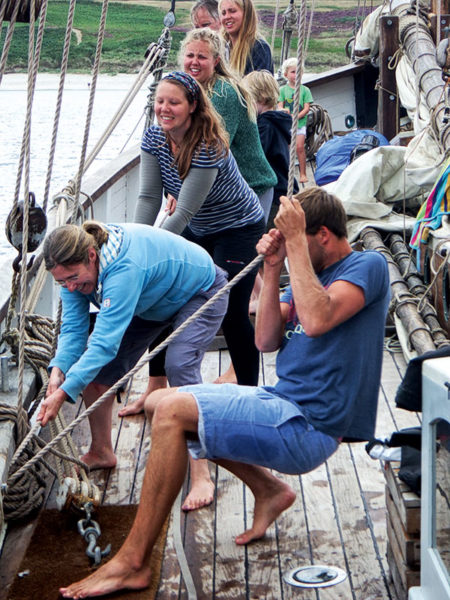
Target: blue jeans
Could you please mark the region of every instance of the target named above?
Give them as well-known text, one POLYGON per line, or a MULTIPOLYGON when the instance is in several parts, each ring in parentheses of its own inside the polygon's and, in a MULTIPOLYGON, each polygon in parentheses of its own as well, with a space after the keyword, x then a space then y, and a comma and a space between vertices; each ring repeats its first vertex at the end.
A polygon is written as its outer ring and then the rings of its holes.
POLYGON ((199 412, 198 433, 199 441, 188 441, 190 453, 195 458, 224 459, 266 467, 288 474, 299 474, 309 472, 321 464, 337 450, 339 444, 336 439, 315 429, 307 420, 298 404, 277 395, 275 388, 242 386, 231 384, 204 384, 182 386, 178 391, 191 393, 196 400, 199 412))

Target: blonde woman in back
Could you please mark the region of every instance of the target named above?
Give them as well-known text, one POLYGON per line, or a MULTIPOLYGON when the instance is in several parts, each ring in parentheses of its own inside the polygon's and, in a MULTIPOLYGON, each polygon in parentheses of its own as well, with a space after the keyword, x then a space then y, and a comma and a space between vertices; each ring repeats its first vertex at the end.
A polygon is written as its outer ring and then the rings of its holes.
POLYGON ((270 47, 258 30, 258 17, 252 0, 219 0, 219 13, 222 26, 222 32, 225 40, 230 66, 240 78, 253 70, 269 70, 273 75, 273 61, 270 47))

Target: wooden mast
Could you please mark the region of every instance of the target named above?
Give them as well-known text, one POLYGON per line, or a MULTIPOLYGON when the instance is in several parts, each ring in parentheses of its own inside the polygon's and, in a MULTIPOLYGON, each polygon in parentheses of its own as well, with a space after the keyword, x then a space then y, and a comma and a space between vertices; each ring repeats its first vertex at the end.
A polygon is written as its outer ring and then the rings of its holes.
POLYGON ((379 23, 380 29, 379 75, 378 100, 378 129, 389 141, 398 133, 399 127, 398 109, 399 103, 395 72, 389 65, 399 46, 398 36, 399 26, 399 18, 396 16, 389 15, 380 17, 379 23))

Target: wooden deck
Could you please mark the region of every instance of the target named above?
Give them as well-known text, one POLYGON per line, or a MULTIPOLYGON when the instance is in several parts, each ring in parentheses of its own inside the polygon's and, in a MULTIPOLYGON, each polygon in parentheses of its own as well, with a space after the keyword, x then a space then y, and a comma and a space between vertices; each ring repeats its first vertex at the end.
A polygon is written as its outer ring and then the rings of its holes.
MULTIPOLYGON (((343 444, 326 464, 311 473, 298 477, 281 475, 297 490, 297 500, 269 530, 265 538, 245 548, 236 546, 233 540, 252 520, 252 496, 239 481, 222 469, 211 466, 211 471, 216 483, 216 499, 212 505, 194 513, 182 514, 182 539, 199 600, 214 599, 265 599, 366 600, 397 599, 390 580, 386 557, 386 530, 385 483, 382 464, 369 458, 362 444, 343 444), (336 586, 315 590, 292 587, 284 582, 283 574, 292 568, 312 563, 338 566, 347 572, 349 578, 336 586)), ((93 474, 104 493, 104 503, 111 504, 137 503, 150 441, 144 417, 140 415, 116 421, 113 431, 118 459, 118 467, 109 473, 98 471, 93 474)), ((418 424, 418 415, 395 408, 393 399, 405 366, 403 355, 385 350, 377 427, 377 436, 389 435, 395 430, 418 424)), ((175 553, 172 515, 157 598, 161 600, 176 598, 183 600, 188 598, 175 553)), ((228 352, 208 352, 204 362, 204 381, 211 381, 228 366, 228 352)), ((262 355, 261 383, 272 384, 275 380, 275 354, 262 355)), ((144 369, 136 375, 131 387, 124 395, 129 402, 146 386, 146 374, 144 369)), ((84 450, 88 442, 85 426, 79 441, 84 450)), ((54 501, 52 492, 48 504, 50 508, 54 501)), ((101 525, 101 511, 98 517, 101 525)))

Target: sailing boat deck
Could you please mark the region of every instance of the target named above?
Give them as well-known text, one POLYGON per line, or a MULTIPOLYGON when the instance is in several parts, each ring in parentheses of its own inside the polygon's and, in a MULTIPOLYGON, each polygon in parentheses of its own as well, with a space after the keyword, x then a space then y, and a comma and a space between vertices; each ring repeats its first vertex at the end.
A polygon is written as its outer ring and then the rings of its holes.
MULTIPOLYGON (((268 531, 265 538, 245 548, 236 546, 233 540, 252 520, 253 498, 240 482, 226 471, 211 464, 212 475, 216 483, 216 498, 212 505, 199 511, 181 515, 182 539, 199 600, 215 598, 228 599, 286 599, 293 598, 382 600, 397 598, 391 584, 386 558, 386 528, 385 483, 382 464, 369 458, 362 444, 341 444, 339 450, 322 467, 300 477, 279 475, 297 491, 297 500, 268 531), (284 582, 283 575, 288 569, 313 563, 333 565, 344 569, 349 577, 339 585, 315 591, 292 587, 284 582)), ((137 504, 150 442, 149 429, 142 415, 117 420, 113 431, 118 459, 118 467, 110 472, 100 471, 92 473, 104 493, 104 504, 137 504)), ((377 425, 377 436, 388 435, 395 430, 418 424, 417 415, 395 408, 393 400, 405 366, 403 355, 385 350, 377 425)), ((181 577, 173 539, 172 521, 168 534, 157 599, 175 598, 186 599, 188 595, 181 577)), ((203 369, 204 381, 211 381, 228 366, 228 353, 224 351, 206 353, 203 369)), ((273 384, 275 380, 275 354, 262 355, 261 383, 273 384)), ((135 376, 132 385, 123 396, 125 401, 132 401, 146 386, 146 367, 135 376)), ((88 442, 86 438, 78 441, 85 448, 88 442)))

